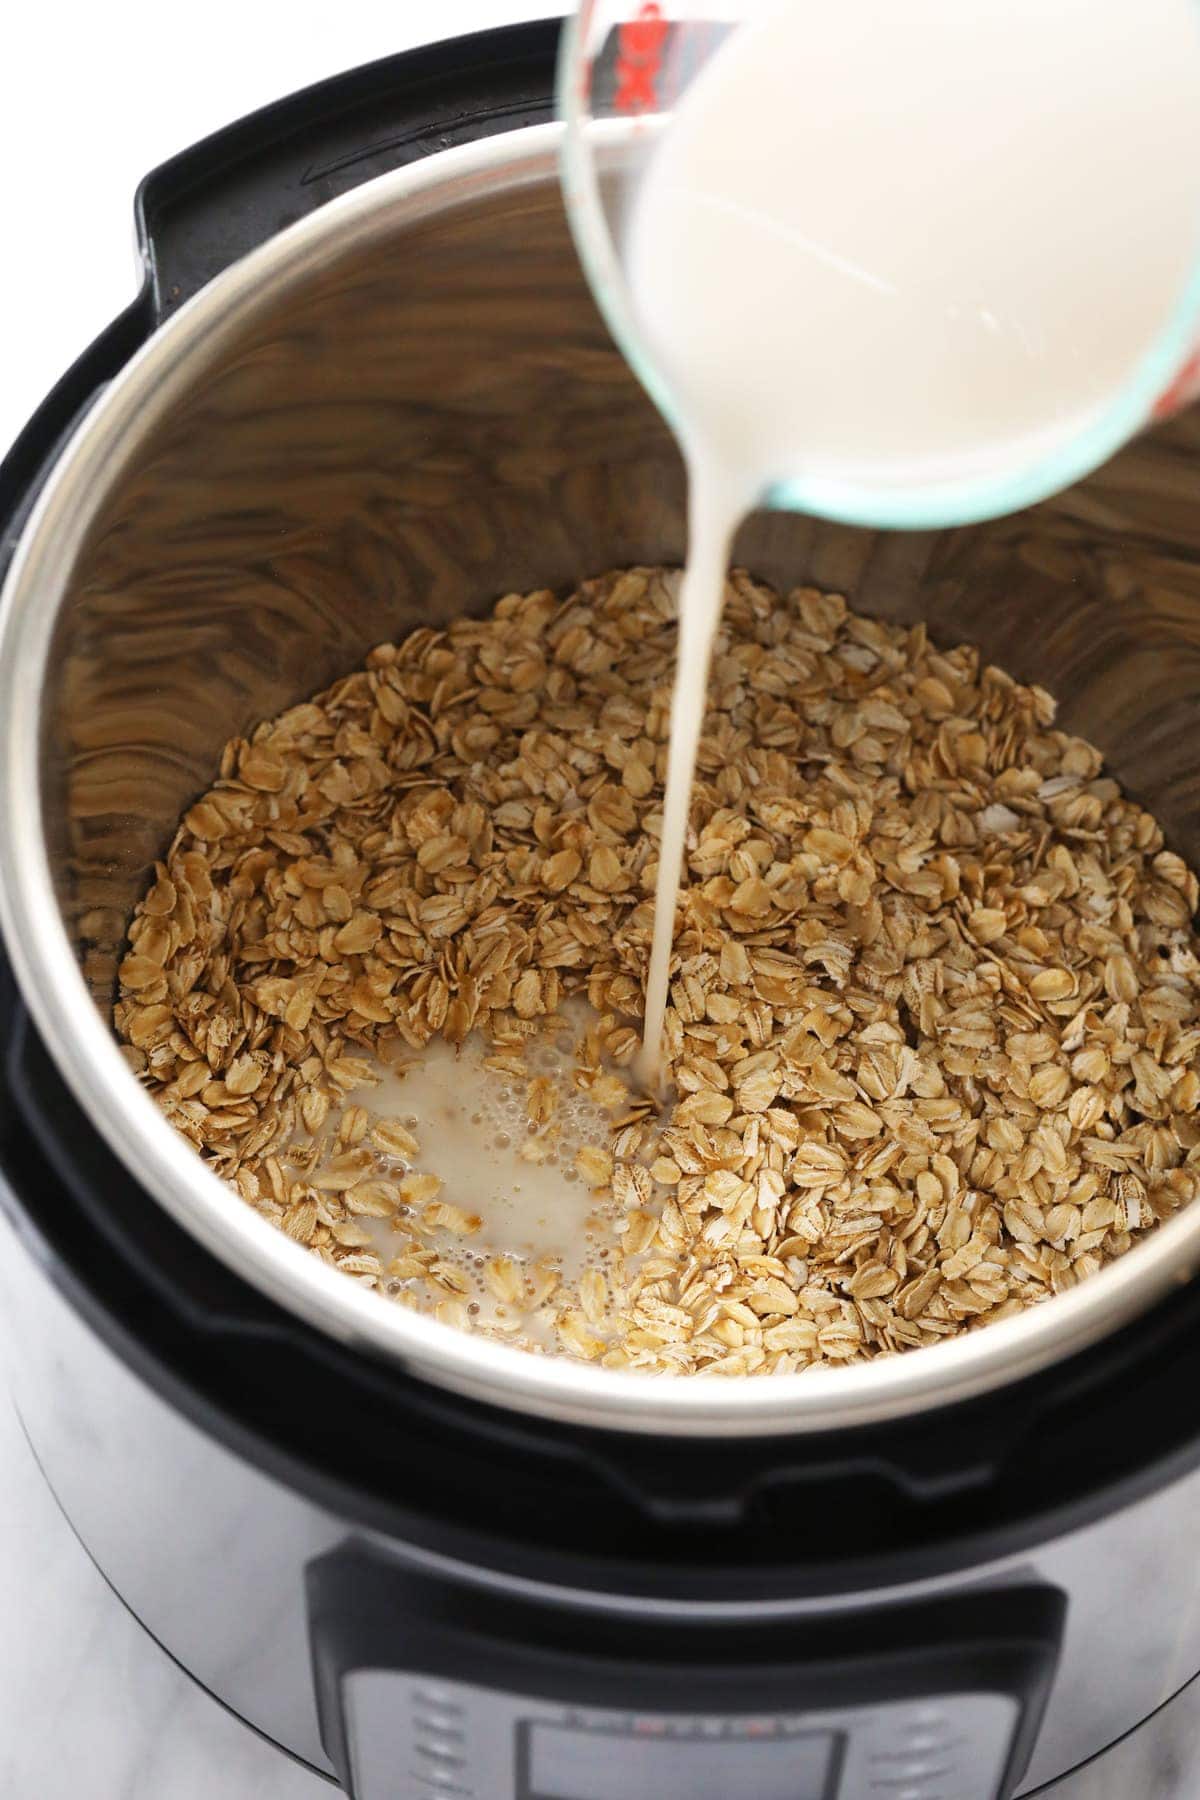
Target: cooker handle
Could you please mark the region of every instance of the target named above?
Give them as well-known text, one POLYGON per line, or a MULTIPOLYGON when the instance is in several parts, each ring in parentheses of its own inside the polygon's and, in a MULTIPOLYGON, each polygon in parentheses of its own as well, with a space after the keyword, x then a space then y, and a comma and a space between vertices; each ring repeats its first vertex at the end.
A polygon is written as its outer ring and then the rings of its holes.
POLYGON ((0 463, 0 584, 3 581, 25 523, 46 478, 69 438, 108 384, 141 345, 153 327, 146 292, 115 318, 62 376, 17 437, 0 463))
POLYGON ((560 20, 548 19, 509 26, 413 50, 330 78, 233 123, 156 168, 140 183, 135 202, 137 234, 147 278, 136 301, 111 323, 60 380, 0 462, 0 581, 43 480, 86 410, 159 324, 224 268, 280 230, 373 176, 454 144, 549 118, 560 20))
POLYGON ((626 1611, 577 1596, 575 1606, 474 1585, 406 1564, 369 1543, 354 1541, 310 1564, 306 1578, 313 1666, 322 1741, 352 1800, 393 1800, 398 1794, 473 1800, 568 1800, 563 1771, 587 1770, 584 1792, 624 1800, 672 1800, 691 1791, 706 1748, 716 1743, 731 1792, 797 1792, 799 1800, 872 1800, 918 1789, 924 1800, 1007 1800, 1020 1779, 1035 1741, 1056 1665, 1066 1604, 1061 1591, 1044 1585, 979 1588, 937 1600, 782 1618, 764 1609, 747 1619, 626 1611))
POLYGON ((136 201, 137 227, 156 319, 167 318, 219 272, 277 232, 372 177, 452 145, 552 118, 554 71, 560 20, 548 19, 494 29, 422 47, 340 74, 274 103, 225 128, 155 169, 141 182, 136 201))

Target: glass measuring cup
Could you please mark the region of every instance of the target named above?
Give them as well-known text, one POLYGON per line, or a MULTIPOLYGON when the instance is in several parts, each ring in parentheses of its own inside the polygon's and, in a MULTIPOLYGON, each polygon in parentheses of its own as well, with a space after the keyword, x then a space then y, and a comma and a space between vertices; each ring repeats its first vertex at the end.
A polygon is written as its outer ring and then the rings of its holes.
MULTIPOLYGON (((644 0, 586 0, 565 30, 560 62, 559 105, 565 124, 562 161, 569 216, 581 257, 602 310, 628 360, 676 431, 687 427, 679 385, 638 311, 627 260, 630 221, 646 175, 698 81, 737 46, 737 40, 781 12, 780 0, 691 0, 679 8, 644 0)), ((1184 273, 1113 380, 1082 404, 1041 419, 1009 441, 986 444, 902 478, 879 465, 811 461, 803 468, 780 466, 758 496, 759 502, 870 526, 928 528, 994 516, 1033 503, 1093 470, 1145 425, 1192 399, 1200 385, 1200 159, 1198 154, 1195 221, 1179 252, 1184 273)), ((1087 304, 1103 309, 1110 297, 1098 291, 1087 304)), ((792 10, 820 4, 818 0, 788 0, 792 10)), ((822 353, 820 345, 800 347, 797 356, 822 353)), ((1150 219, 1157 196, 1145 195, 1150 219)), ((833 134, 828 152, 838 154, 839 140, 833 134)), ((885 390, 878 388, 881 411, 888 405, 885 390)), ((798 83, 797 106, 806 102, 798 83)))

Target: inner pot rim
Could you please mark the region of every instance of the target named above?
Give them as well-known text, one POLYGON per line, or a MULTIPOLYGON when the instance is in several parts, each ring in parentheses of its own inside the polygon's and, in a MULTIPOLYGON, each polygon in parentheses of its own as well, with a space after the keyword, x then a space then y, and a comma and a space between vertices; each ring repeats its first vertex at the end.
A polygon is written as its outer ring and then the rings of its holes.
POLYGON ((0 818, 8 822, 8 854, 0 859, 0 922, 20 987, 43 1041, 79 1104, 115 1154, 171 1217, 230 1268, 294 1314, 354 1347, 393 1358, 415 1376, 503 1408, 615 1429, 683 1435, 752 1436, 848 1429, 983 1395, 1083 1349, 1134 1318, 1192 1274, 1200 1260, 1200 1207, 1186 1208, 1115 1262, 1065 1294, 961 1337, 869 1362, 771 1377, 663 1376, 606 1370, 554 1356, 541 1357, 460 1331, 388 1301, 322 1264, 236 1197, 170 1124, 134 1076, 85 985, 60 913, 45 845, 38 760, 42 698, 54 627, 90 522, 150 431, 205 365, 211 351, 244 326, 268 297, 333 263, 347 248, 492 194, 556 180, 559 125, 533 126, 437 153, 418 165, 382 175, 285 230, 212 281, 149 340, 92 409, 53 469, 23 533, 0 599, 0 716, 8 725, 0 755, 0 818))

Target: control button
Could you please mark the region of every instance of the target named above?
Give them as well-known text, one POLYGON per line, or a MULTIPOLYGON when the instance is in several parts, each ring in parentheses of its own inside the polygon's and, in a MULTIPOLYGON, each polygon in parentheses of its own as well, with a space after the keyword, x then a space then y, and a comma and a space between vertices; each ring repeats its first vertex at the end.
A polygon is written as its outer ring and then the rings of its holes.
POLYGON ((901 1792, 916 1783, 938 1779, 954 1772, 946 1766, 933 1767, 929 1765, 905 1766, 895 1763, 890 1774, 880 1774, 873 1777, 871 1784, 873 1788, 891 1793, 901 1792))
POLYGON ((449 1689, 441 1687, 432 1688, 422 1687, 414 1690, 414 1697, 418 1704, 460 1713, 463 1709, 449 1689))
POLYGON ((903 1750, 877 1754, 869 1758, 872 1764, 891 1772, 892 1777, 902 1786, 905 1781, 924 1780, 953 1773, 953 1763, 947 1761, 944 1755, 931 1757, 915 1757, 903 1750))
POLYGON ((941 1737, 925 1731, 909 1733, 905 1741, 905 1748, 908 1753, 918 1755, 949 1747, 941 1737))
POLYGON ((914 1711, 912 1716, 914 1725, 921 1727, 945 1726, 948 1722, 946 1714, 938 1708, 929 1706, 924 1706, 914 1711))
POLYGON ((416 1741, 415 1747, 418 1754, 438 1762, 446 1762, 461 1765, 463 1758, 463 1744, 461 1738, 456 1744, 440 1739, 423 1736, 416 1741))

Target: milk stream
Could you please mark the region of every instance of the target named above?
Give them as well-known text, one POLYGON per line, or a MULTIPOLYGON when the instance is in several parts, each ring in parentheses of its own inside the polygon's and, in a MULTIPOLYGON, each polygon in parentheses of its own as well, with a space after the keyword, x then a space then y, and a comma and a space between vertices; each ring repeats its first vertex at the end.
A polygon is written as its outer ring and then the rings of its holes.
MULTIPOLYGON (((789 3, 736 33, 695 81, 659 141, 635 199, 623 250, 639 332, 671 391, 689 472, 689 531, 639 1079, 658 1090, 690 799, 730 547, 738 522, 782 480, 813 477, 919 488, 963 470, 1019 466, 1087 427, 1121 385, 1174 308, 1193 266, 1200 215, 1200 44, 1195 0, 928 0, 789 3)), ((374 1117, 407 1121, 421 1147, 411 1166, 442 1179, 442 1198, 481 1220, 470 1235, 362 1219, 387 1268, 416 1232, 464 1277, 469 1315, 533 1348, 554 1349, 554 1299, 536 1309, 498 1302, 485 1281, 486 1260, 500 1252, 530 1271, 549 1264, 569 1286, 586 1270, 617 1267, 619 1222, 610 1193, 591 1194, 573 1166, 582 1146, 609 1146, 613 1122, 573 1081, 582 1011, 528 1057, 559 1093, 561 1130, 547 1138, 528 1120, 525 1085, 488 1068, 478 1038, 457 1049, 435 1038, 412 1066, 362 1097, 374 1117)))
POLYGON ((1099 420, 1176 311, 1196 262, 1200 224, 1200 12, 1190 0, 909 0, 902 6, 874 0, 791 1, 735 31, 697 76, 659 138, 635 193, 621 250, 639 336, 668 389, 690 474, 690 534, 640 1075, 657 1083, 683 849, 707 672, 730 542, 742 515, 786 481, 920 492, 971 470, 996 474, 1027 469, 1099 420))
POLYGON ((642 1044, 633 1068, 637 1079, 652 1093, 662 1085, 663 1036, 689 810, 707 694, 709 669, 722 606, 723 588, 733 532, 745 507, 745 495, 720 477, 709 488, 694 467, 691 474, 688 560, 680 590, 677 665, 672 697, 667 774, 656 885, 652 950, 648 968, 642 1044))

